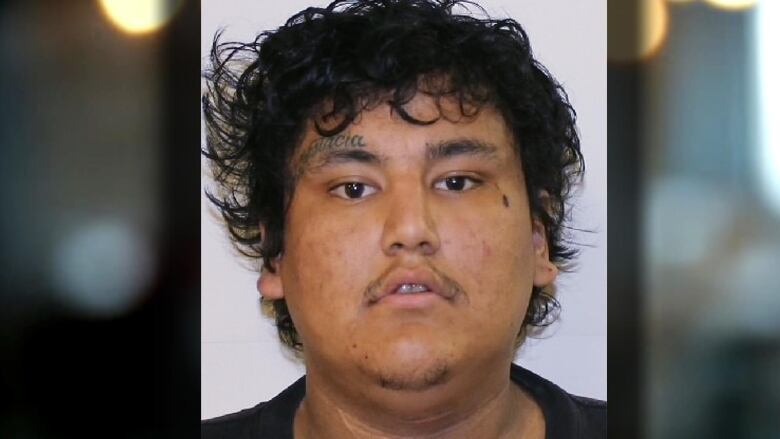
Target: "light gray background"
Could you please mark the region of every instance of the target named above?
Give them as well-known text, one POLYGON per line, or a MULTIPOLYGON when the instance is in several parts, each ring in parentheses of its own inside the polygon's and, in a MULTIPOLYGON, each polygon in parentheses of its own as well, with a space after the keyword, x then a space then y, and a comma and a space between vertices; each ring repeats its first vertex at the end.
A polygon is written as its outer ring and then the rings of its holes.
MULTIPOLYGON (((575 240, 584 244, 576 273, 559 276, 558 295, 563 311, 558 322, 546 330, 540 338, 529 340, 519 351, 515 362, 540 374, 572 393, 604 399, 607 391, 606 346, 607 315, 606 281, 607 184, 606 161, 606 0, 485 0, 479 1, 493 17, 513 17, 528 33, 536 56, 565 87, 578 114, 578 124, 587 167, 585 183, 573 207, 573 226, 595 232, 575 235, 575 240)), ((303 366, 289 356, 281 346, 271 321, 261 315, 255 284, 257 276, 248 262, 240 258, 232 248, 208 201, 202 197, 202 208, 201 415, 204 419, 246 408, 271 398, 305 373, 303 366)), ((250 41, 259 31, 276 28, 294 13, 308 6, 328 4, 318 0, 262 1, 258 0, 202 0, 202 40, 203 68, 215 31, 225 26, 225 40, 250 41)), ((204 189, 209 183, 204 167, 203 180, 204 189)))

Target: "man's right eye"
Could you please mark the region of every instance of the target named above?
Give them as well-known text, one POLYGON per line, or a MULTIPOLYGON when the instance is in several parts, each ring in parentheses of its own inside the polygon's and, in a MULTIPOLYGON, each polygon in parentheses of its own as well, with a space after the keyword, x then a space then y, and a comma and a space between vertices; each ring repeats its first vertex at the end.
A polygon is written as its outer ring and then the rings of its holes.
POLYGON ((348 199, 357 199, 364 198, 377 192, 376 188, 368 184, 357 182, 347 182, 334 187, 330 191, 330 193, 341 198, 348 199))

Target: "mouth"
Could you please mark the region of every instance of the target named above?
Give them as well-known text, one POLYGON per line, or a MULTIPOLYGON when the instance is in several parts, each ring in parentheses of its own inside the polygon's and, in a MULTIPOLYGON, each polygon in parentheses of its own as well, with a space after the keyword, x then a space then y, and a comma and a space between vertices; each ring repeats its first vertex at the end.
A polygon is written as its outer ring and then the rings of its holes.
POLYGON ((430 292, 431 290, 427 285, 421 284, 403 283, 396 288, 392 294, 417 294, 426 292, 430 292))
POLYGON ((380 303, 392 303, 398 305, 414 307, 428 305, 443 300, 451 302, 463 291, 457 283, 442 274, 426 269, 419 269, 415 270, 394 270, 367 290, 367 298, 369 306, 380 303))

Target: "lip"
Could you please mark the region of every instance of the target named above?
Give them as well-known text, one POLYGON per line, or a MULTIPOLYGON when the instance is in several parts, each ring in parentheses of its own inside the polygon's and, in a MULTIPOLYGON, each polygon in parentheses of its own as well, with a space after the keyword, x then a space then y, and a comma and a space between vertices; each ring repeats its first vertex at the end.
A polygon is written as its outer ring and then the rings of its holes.
POLYGON ((450 288, 446 288, 435 273, 430 270, 424 269, 416 269, 414 270, 404 269, 391 272, 382 283, 382 287, 369 294, 368 301, 369 305, 380 303, 392 303, 397 305, 414 307, 421 306, 444 299, 448 301, 452 301, 456 293, 450 288), (401 294, 396 292, 399 287, 404 284, 421 284, 427 287, 429 291, 418 293, 401 294))

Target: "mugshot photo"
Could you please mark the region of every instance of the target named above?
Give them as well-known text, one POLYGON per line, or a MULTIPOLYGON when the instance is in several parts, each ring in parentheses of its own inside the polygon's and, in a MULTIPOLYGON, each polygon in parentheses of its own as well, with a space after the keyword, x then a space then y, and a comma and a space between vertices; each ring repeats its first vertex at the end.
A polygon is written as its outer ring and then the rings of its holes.
POLYGON ((563 1, 347 0, 329 2, 203 1, 201 6, 202 186, 201 404, 202 437, 548 437, 606 437, 606 233, 606 2, 563 1))

